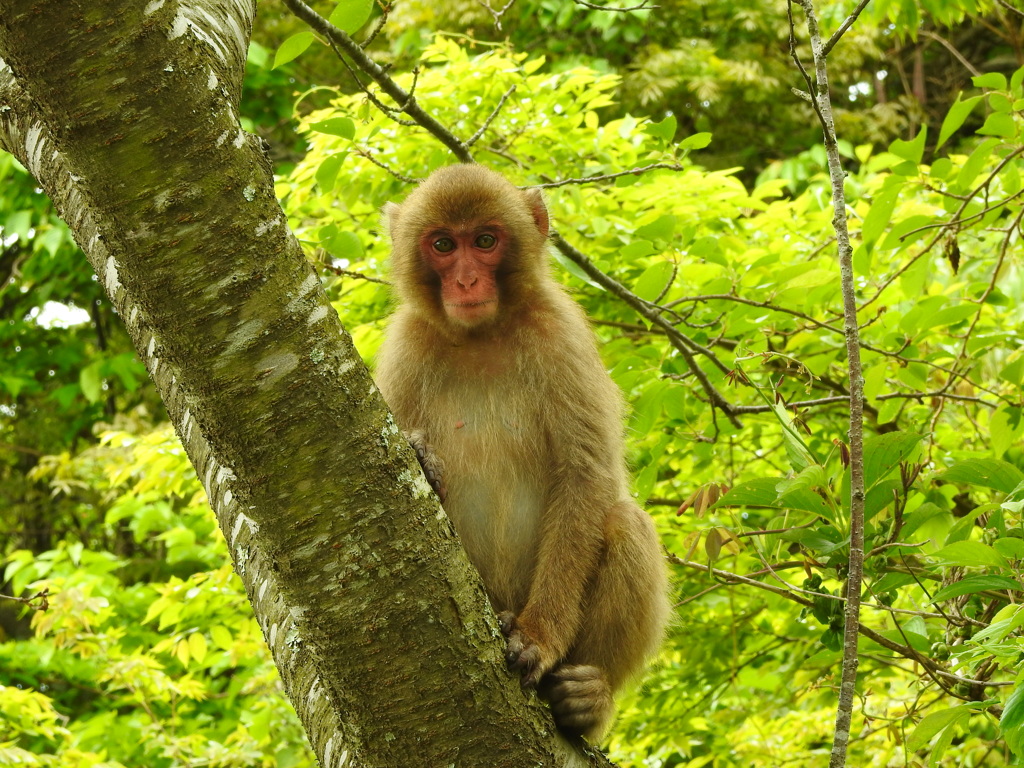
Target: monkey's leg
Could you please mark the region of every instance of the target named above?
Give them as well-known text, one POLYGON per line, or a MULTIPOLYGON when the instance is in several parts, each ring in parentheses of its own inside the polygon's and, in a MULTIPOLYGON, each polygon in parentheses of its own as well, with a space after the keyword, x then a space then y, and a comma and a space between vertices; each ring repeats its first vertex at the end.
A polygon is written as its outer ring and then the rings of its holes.
POLYGON ((641 671, 646 658, 655 652, 660 644, 669 612, 666 569, 653 525, 646 513, 631 504, 623 503, 610 510, 605 525, 605 551, 594 581, 588 590, 584 611, 584 622, 567 658, 543 679, 540 694, 550 702, 556 722, 563 731, 584 736, 591 742, 599 740, 610 724, 614 713, 612 693, 641 671))
POLYGON ((444 481, 444 467, 442 461, 437 457, 428 441, 424 432, 420 430, 414 430, 403 433, 416 453, 417 458, 429 483, 443 504, 448 493, 444 481))

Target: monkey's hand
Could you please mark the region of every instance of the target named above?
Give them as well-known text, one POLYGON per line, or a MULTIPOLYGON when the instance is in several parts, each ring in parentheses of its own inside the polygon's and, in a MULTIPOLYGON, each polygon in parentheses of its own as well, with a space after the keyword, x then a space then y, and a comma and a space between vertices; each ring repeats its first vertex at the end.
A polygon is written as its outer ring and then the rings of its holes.
POLYGON ((424 432, 420 430, 415 430, 403 433, 414 450, 420 465, 429 483, 443 504, 448 494, 443 479, 443 464, 434 452, 428 441, 424 432))
POLYGON ((501 629, 507 640, 505 658, 510 669, 520 673, 522 688, 535 688, 543 676, 554 667, 558 660, 541 638, 541 633, 515 616, 510 610, 498 614, 501 629))

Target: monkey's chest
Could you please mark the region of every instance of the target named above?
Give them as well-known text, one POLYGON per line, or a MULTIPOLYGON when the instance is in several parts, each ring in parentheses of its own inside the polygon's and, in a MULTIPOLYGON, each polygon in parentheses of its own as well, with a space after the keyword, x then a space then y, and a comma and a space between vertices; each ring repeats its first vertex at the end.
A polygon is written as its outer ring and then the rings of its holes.
POLYGON ((498 403, 484 401, 449 410, 447 423, 438 423, 434 431, 434 447, 445 466, 445 481, 448 492, 445 508, 456 527, 471 560, 480 572, 497 609, 519 609, 525 602, 535 562, 540 523, 547 493, 545 466, 547 462, 538 439, 539 427, 528 409, 504 408, 498 403))

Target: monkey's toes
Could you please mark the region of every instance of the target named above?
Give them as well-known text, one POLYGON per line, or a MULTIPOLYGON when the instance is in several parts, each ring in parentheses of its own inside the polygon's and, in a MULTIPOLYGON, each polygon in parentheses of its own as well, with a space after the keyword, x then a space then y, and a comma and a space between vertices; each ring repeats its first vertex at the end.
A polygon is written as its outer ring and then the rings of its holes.
POLYGON ((557 725, 566 734, 586 737, 591 743, 601 738, 610 723, 614 710, 614 706, 610 687, 602 670, 598 667, 586 665, 560 665, 545 678, 540 693, 550 704, 557 725))
POLYGON ((515 614, 511 611, 505 611, 498 613, 497 617, 499 621, 500 629, 503 635, 507 638, 509 638, 515 627, 515 614))
POLYGON ((414 450, 420 465, 428 482, 443 504, 446 499, 447 492, 443 477, 444 465, 434 452, 423 431, 419 430, 405 432, 405 437, 414 450))

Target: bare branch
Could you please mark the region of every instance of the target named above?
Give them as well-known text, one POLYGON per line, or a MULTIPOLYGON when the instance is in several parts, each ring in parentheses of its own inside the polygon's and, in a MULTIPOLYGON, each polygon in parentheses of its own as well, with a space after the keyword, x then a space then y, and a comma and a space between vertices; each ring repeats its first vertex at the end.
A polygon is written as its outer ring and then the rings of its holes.
POLYGON ((922 29, 918 31, 921 35, 937 41, 947 49, 973 76, 980 76, 982 73, 975 68, 948 40, 926 29, 922 29))
MULTIPOLYGON (((929 671, 951 681, 987 687, 998 687, 1013 686, 1013 681, 997 681, 979 680, 960 676, 943 669, 938 662, 909 646, 892 641, 875 631, 863 625, 858 625, 859 633, 881 646, 900 655, 919 663, 929 671)), ((813 606, 813 601, 785 588, 762 582, 744 575, 718 569, 705 564, 681 558, 669 552, 668 561, 695 571, 706 572, 730 585, 742 584, 773 593, 781 597, 809 608, 813 606)), ((842 600, 847 598, 821 593, 809 593, 814 596, 842 600)), ((888 606, 867 604, 880 610, 892 611, 888 606)))
POLYGON ((1020 9, 1014 7, 1004 0, 996 0, 997 3, 1004 8, 1024 18, 1024 12, 1020 9))
POLYGON ((586 184, 610 180, 629 175, 639 175, 645 172, 658 169, 666 169, 674 171, 681 171, 685 169, 680 163, 657 163, 646 166, 638 167, 625 171, 609 174, 567 179, 535 185, 530 188, 543 189, 549 189, 574 184, 586 184))
POLYGON ((472 147, 481 137, 486 130, 497 116, 508 99, 516 89, 516 85, 512 84, 509 88, 503 95, 494 109, 475 134, 465 142, 467 147, 472 147))
POLYGON ((397 179, 405 183, 414 184, 419 183, 420 179, 416 179, 402 174, 394 170, 382 162, 373 157, 369 150, 361 147, 356 147, 354 152, 378 167, 384 170, 397 179))
POLYGON ((461 162, 473 162, 473 157, 467 146, 431 115, 420 107, 413 96, 398 85, 383 68, 370 58, 363 49, 344 32, 331 24, 301 0, 283 0, 288 8, 299 18, 306 22, 311 28, 340 49, 358 68, 376 82, 386 94, 394 100, 406 114, 450 149, 461 162))
POLYGON ((479 4, 487 10, 491 15, 493 17, 496 30, 501 31, 502 29, 502 18, 504 15, 517 0, 510 0, 499 10, 495 10, 489 3, 484 0, 478 0, 479 4))
POLYGON ((622 300, 653 324, 659 326, 666 334, 670 342, 683 358, 691 372, 697 378, 712 404, 721 409, 733 424, 739 428, 741 425, 735 414, 735 406, 728 402, 711 382, 694 357, 695 351, 703 354, 724 372, 731 372, 713 353, 683 334, 670 322, 662 316, 660 309, 641 299, 615 280, 601 271, 583 254, 562 238, 560 234, 554 233, 551 238, 560 252, 580 267, 595 282, 622 300))
POLYGON ((826 57, 843 36, 849 29, 865 8, 870 0, 860 0, 857 6, 844 21, 839 28, 829 39, 821 49, 821 56, 826 57))
POLYGON ((382 13, 374 27, 374 28, 364 41, 360 44, 363 49, 367 48, 381 32, 387 21, 392 7, 390 3, 385 3, 381 0, 377 0, 378 5, 381 9, 382 13))
POLYGON ((614 7, 598 5, 584 0, 573 0, 574 4, 590 9, 611 12, 627 12, 641 10, 651 10, 659 8, 660 6, 649 5, 649 0, 643 0, 642 4, 628 7, 614 7))
POLYGON ((837 238, 849 383, 850 506, 849 513, 850 529, 842 673, 833 744, 829 768, 845 767, 856 688, 858 665, 858 639, 861 632, 860 605, 863 578, 865 485, 864 474, 863 431, 864 380, 861 363, 859 331, 853 269, 853 249, 849 239, 844 188, 845 176, 838 148, 829 90, 826 56, 829 49, 853 21, 866 4, 864 0, 828 43, 823 46, 812 0, 799 0, 804 11, 815 69, 813 84, 795 53, 795 29, 790 11, 790 40, 791 52, 814 97, 814 108, 822 128, 832 189, 833 225, 837 238))

